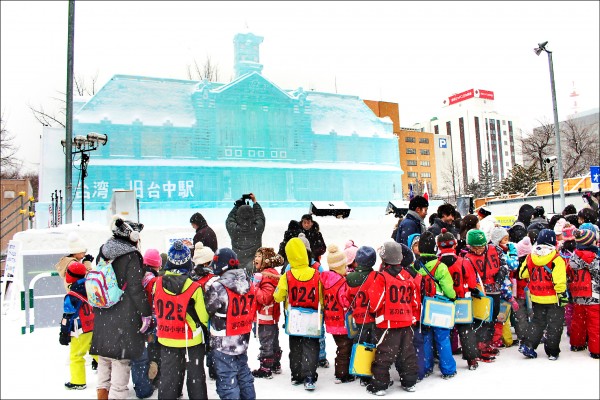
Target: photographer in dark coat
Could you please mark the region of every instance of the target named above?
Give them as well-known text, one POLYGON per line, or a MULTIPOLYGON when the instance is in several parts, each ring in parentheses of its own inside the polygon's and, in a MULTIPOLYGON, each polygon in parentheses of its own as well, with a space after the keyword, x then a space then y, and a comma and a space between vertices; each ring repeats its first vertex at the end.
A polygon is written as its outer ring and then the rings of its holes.
POLYGON ((264 231, 266 220, 262 208, 258 203, 254 194, 250 193, 249 195, 245 195, 236 201, 226 220, 226 228, 231 240, 232 249, 237 254, 241 268, 245 269, 248 276, 252 276, 254 272, 254 267, 253 262, 256 251, 262 246, 262 235, 264 231), (252 207, 246 204, 246 198, 250 199, 253 203, 252 207))
MULTIPOLYGON (((196 233, 193 239, 193 247, 200 241, 206 247, 210 248, 214 253, 218 248, 218 243, 216 235, 214 231, 207 223, 205 219, 201 213, 197 212, 192 215, 190 219, 191 226, 195 229, 196 233)), ((192 258, 194 255, 194 249, 192 246, 192 258)))
POLYGON ((128 384, 130 379, 130 360, 140 358, 145 348, 146 331, 149 330, 152 321, 151 310, 142 282, 144 274, 143 269, 143 255, 138 251, 139 232, 143 229, 143 225, 114 216, 111 225, 113 235, 105 244, 101 246, 97 261, 101 258, 111 261, 119 287, 125 291, 121 300, 109 308, 94 308, 95 324, 90 353, 99 356, 98 365, 98 398, 123 399, 128 398, 129 394, 128 384))

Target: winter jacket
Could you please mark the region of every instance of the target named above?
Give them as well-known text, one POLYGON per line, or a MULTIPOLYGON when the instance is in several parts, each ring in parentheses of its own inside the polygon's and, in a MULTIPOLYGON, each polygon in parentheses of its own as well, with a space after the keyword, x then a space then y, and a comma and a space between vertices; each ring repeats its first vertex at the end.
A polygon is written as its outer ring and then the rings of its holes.
MULTIPOLYGON (((295 240, 291 240, 286 247, 286 251, 291 269, 290 270, 295 279, 302 282, 309 281, 317 271, 317 270, 309 265, 308 255, 305 247, 301 240, 296 238, 295 240)), ((282 274, 274 293, 274 300, 279 303, 287 299, 288 289, 288 284, 286 274, 282 274)), ((319 299, 322 306, 322 285, 319 283, 319 299)))
POLYGON ((436 292, 441 293, 449 299, 456 299, 456 293, 453 287, 453 280, 448 270, 448 267, 442 262, 438 262, 437 255, 421 253, 420 257, 415 262, 415 267, 420 275, 426 280, 437 263, 437 267, 433 275, 437 282, 435 282, 436 288, 436 292))
MULTIPOLYGON (((197 222, 198 227, 194 236, 193 241, 194 247, 197 242, 202 242, 205 247, 210 247, 215 253, 218 248, 218 241, 215 233, 213 229, 209 227, 206 221, 203 216, 200 216, 197 222)), ((192 248, 192 258, 193 254, 194 248, 192 248)))
POLYGON ((254 271, 254 267, 253 262, 256 251, 262 246, 262 237, 265 227, 265 217, 262 208, 258 203, 254 203, 252 209, 254 215, 248 214, 249 218, 244 215, 240 216, 238 212, 242 207, 235 205, 228 215, 226 222, 226 229, 231 239, 232 249, 237 255, 241 266, 247 273, 250 277, 254 271))
POLYGON ((452 233, 455 237, 458 237, 459 233, 458 229, 453 225, 455 224, 448 224, 444 222, 439 218, 434 218, 434 222, 433 223, 428 229, 428 231, 432 233, 436 236, 440 235, 441 233, 442 228, 445 228, 448 232, 452 233))
MULTIPOLYGON (((470 264, 474 270, 478 281, 483 279, 483 285, 485 292, 489 294, 496 293, 500 293, 505 279, 509 274, 509 270, 502 250, 499 246, 495 246, 489 243, 486 251, 482 257, 490 257, 490 253, 492 253, 494 248, 498 258, 496 261, 497 265, 490 266, 487 261, 483 261, 481 268, 485 265, 485 272, 483 273, 477 269, 477 259, 480 257, 473 253, 470 249, 463 257, 466 263, 470 264), (489 271, 492 271, 496 269, 497 270, 492 277, 494 282, 490 283, 486 283, 486 274, 490 279, 489 271)), ((495 255, 490 258, 495 259, 495 255)))
POLYGON ((528 256, 520 267, 519 272, 519 277, 522 279, 530 279, 529 285, 532 302, 542 304, 557 304, 558 300, 556 294, 564 293, 567 289, 566 272, 566 267, 564 259, 559 256, 555 258, 557 254, 556 248, 547 254, 543 254, 538 251, 539 246, 535 246, 532 253, 528 256), (535 266, 547 266, 552 260, 552 264, 548 267, 551 271, 551 279, 554 288, 555 294, 539 296, 541 295, 535 295, 532 286, 534 283, 531 278, 531 272, 532 272, 528 266, 528 260, 531 260, 535 266))
POLYGON ((136 359, 141 356, 145 347, 145 335, 138 332, 142 325, 141 316, 151 317, 151 308, 142 284, 144 273, 142 268, 143 262, 143 257, 134 244, 124 239, 112 237, 100 248, 100 256, 112 261, 112 265, 120 288, 126 287, 121 301, 109 308, 98 308, 94 310, 95 316, 95 328, 90 353, 96 355, 120 360, 125 359, 136 359))
POLYGON ((154 284, 158 275, 158 271, 150 267, 143 265, 144 276, 142 282, 148 301, 152 308, 153 302, 153 294, 154 284))
MULTIPOLYGON (((78 262, 80 261, 71 255, 63 256, 58 262, 55 267, 60 277, 62 278, 66 293, 69 291, 69 285, 66 281, 65 278, 67 267, 73 262, 78 262)), ((89 272, 92 268, 92 264, 88 261, 81 261, 89 272)))
POLYGON ((301 228, 301 233, 304 233, 311 246, 311 252, 315 260, 319 260, 322 255, 326 253, 326 245, 320 230, 319 224, 314 220, 311 229, 307 230, 301 228))
POLYGON ((280 304, 274 301, 273 294, 280 278, 280 276, 274 268, 267 268, 261 272, 262 276, 262 279, 256 287, 257 315, 257 320, 260 325, 274 325, 278 323, 281 311, 280 304))
POLYGON ((87 293, 85 287, 85 279, 80 279, 70 285, 70 289, 63 302, 63 317, 61 321, 61 333, 73 336, 78 336, 79 334, 93 331, 94 323, 94 317, 93 308, 87 302, 87 293))
POLYGON ((477 283, 475 273, 470 265, 464 261, 464 258, 458 256, 453 253, 446 254, 441 254, 439 260, 447 266, 453 281, 453 287, 456 293, 456 298, 461 298, 470 297, 470 289, 473 289, 477 287, 477 283))
POLYGON ((571 257, 567 269, 567 273, 569 277, 569 287, 574 299, 575 303, 587 305, 600 303, 600 258, 594 248, 590 248, 589 250, 581 250, 577 249, 571 257), (591 296, 581 297, 576 297, 573 293, 570 285, 581 284, 581 279, 578 280, 573 278, 577 275, 581 276, 584 272, 588 272, 590 276, 591 296))
MULTIPOLYGON (((320 274, 320 281, 324 291, 336 285, 340 280, 346 280, 343 276, 335 272, 331 271, 325 271, 320 274)), ((337 301, 339 305, 344 309, 344 315, 347 308, 342 305, 348 302, 343 298, 347 298, 347 286, 345 282, 341 284, 341 285, 337 293, 337 301)), ((326 332, 335 335, 347 334, 347 330, 345 325, 341 326, 331 326, 326 323, 326 332)), ((329 312, 326 309, 325 312, 329 312)))
POLYGON ((416 299, 418 289, 415 284, 415 282, 407 270, 401 266, 386 266, 381 267, 384 270, 376 275, 374 283, 368 288, 367 293, 369 301, 368 311, 376 315, 376 326, 379 328, 398 328, 409 327, 418 319, 419 309, 416 299), (387 295, 387 288, 388 280, 397 280, 401 281, 398 283, 404 287, 404 295, 407 296, 412 292, 412 296, 407 301, 403 301, 393 304, 388 304, 390 296, 387 295), (402 315, 406 318, 398 318, 398 320, 385 319, 386 309, 398 304, 402 305, 402 313, 393 313, 397 316, 402 315), (410 311, 410 318, 405 314, 408 308, 410 311))
MULTIPOLYGON (((210 317, 211 330, 222 331, 226 329, 227 321, 227 313, 229 306, 229 298, 226 288, 238 294, 246 294, 250 289, 250 282, 242 268, 225 271, 207 290, 206 299, 206 308, 210 317)), ((227 336, 216 336, 211 333, 210 348, 229 355, 240 355, 246 353, 248 346, 250 337, 250 333, 227 336)))
POLYGON ((353 272, 348 273, 346 277, 348 287, 357 287, 363 284, 363 283, 371 272, 373 271, 373 267, 367 267, 358 265, 353 272))
POLYGON ((395 240, 396 242, 401 243, 408 245, 408 237, 413 234, 420 234, 424 233, 426 229, 423 219, 413 210, 409 210, 407 214, 403 219, 399 225, 395 240))
POLYGON ((295 220, 291 220, 288 225, 288 227, 284 234, 283 242, 280 242, 278 254, 284 258, 284 265, 287 265, 288 261, 285 251, 285 246, 291 238, 296 237, 302 232, 302 228, 300 222, 295 220))
POLYGON ((541 224, 543 227, 543 229, 548 229, 549 225, 549 224, 548 220, 544 217, 537 217, 532 219, 530 225, 536 224, 541 224))
MULTIPOLYGON (((187 306, 185 318, 187 324, 194 335, 192 338, 184 339, 163 338, 159 337, 158 342, 164 346, 176 348, 182 348, 195 346, 202 343, 206 343, 208 331, 207 329, 209 317, 205 304, 203 291, 201 287, 198 287, 191 296, 187 306)), ((172 271, 167 270, 164 276, 157 278, 162 280, 162 286, 166 294, 178 297, 194 283, 188 276, 179 274, 172 271)), ((158 282, 154 282, 152 291, 154 299, 154 309, 158 316, 162 310, 157 306, 156 290, 158 282)), ((163 312, 167 313, 166 306, 163 312)))

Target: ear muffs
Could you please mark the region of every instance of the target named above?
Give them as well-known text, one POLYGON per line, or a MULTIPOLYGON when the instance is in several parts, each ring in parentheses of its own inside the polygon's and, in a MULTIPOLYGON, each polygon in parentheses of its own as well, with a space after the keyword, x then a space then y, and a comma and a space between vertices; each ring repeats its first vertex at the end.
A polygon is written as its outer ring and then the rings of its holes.
POLYGON ((138 242, 140 238, 140 233, 132 228, 129 224, 121 219, 117 219, 115 222, 115 226, 120 227, 120 226, 124 226, 129 232, 128 237, 132 242, 138 242))

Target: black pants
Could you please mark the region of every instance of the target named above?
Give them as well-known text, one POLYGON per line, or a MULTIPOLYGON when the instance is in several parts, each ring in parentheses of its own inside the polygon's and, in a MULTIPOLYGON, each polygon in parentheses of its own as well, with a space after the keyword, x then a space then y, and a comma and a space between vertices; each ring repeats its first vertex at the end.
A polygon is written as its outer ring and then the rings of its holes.
POLYGON ((187 370, 187 390, 189 399, 208 399, 207 393, 206 378, 204 366, 205 348, 205 344, 201 344, 187 348, 189 361, 185 361, 186 348, 176 348, 161 346, 161 358, 162 372, 159 384, 158 399, 178 399, 183 390, 184 378, 187 370))
POLYGON ((337 378, 344 379, 349 377, 349 368, 350 360, 353 344, 353 339, 350 339, 345 333, 340 335, 333 335, 333 337, 337 347, 336 351, 335 366, 335 377, 337 378))
POLYGON ((277 324, 259 324, 257 329, 260 346, 259 359, 270 359, 274 361, 277 353, 282 352, 279 343, 279 328, 277 324))
POLYGON ((473 328, 473 323, 469 324, 456 324, 455 326, 458 332, 461 344, 462 350, 462 358, 466 360, 473 360, 479 356, 479 352, 477 346, 477 339, 475 331, 473 328))
POLYGON ((316 383, 318 377, 317 370, 319 358, 319 338, 310 338, 299 336, 289 336, 289 348, 290 352, 289 356, 290 362, 291 377, 292 381, 303 381, 308 377, 312 377, 316 383))
POLYGON ((387 389, 390 381, 390 368, 394 363, 399 370, 400 379, 402 386, 409 387, 416 384, 418 375, 417 360, 415 349, 413 343, 413 331, 411 327, 405 327, 403 328, 393 328, 387 329, 376 328, 376 335, 378 342, 385 333, 385 335, 382 341, 378 346, 372 366, 373 379, 372 383, 376 389, 387 389))
POLYGON ((484 322, 475 318, 473 325, 476 331, 477 342, 481 342, 488 343, 492 341, 493 336, 495 328, 495 322, 499 313, 500 309, 500 294, 486 294, 493 299, 493 303, 492 318, 490 322, 484 322))
POLYGON ((540 342, 545 329, 546 331, 546 341, 544 346, 547 356, 558 356, 560 352, 559 346, 563 330, 565 309, 557 304, 545 304, 533 303, 533 308, 534 314, 532 323, 529 327, 529 331, 525 340, 525 344, 532 349, 536 349, 540 342))

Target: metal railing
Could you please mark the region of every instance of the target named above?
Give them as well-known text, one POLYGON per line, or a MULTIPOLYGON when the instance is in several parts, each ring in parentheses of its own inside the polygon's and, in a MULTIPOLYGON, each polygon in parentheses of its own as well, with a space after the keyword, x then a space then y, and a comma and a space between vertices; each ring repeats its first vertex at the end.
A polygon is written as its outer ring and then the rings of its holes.
POLYGON ((0 211, 0 212, 4 213, 11 205, 16 208, 5 218, 1 222, 2 229, 1 230, 0 239, 6 237, 21 225, 21 232, 31 227, 32 220, 35 215, 33 207, 34 197, 32 196, 25 200, 26 196, 26 193, 22 191, 12 200, 5 205, 0 211), (13 204, 19 200, 20 200, 20 204, 13 204), (26 222, 29 223, 26 229, 26 222))

